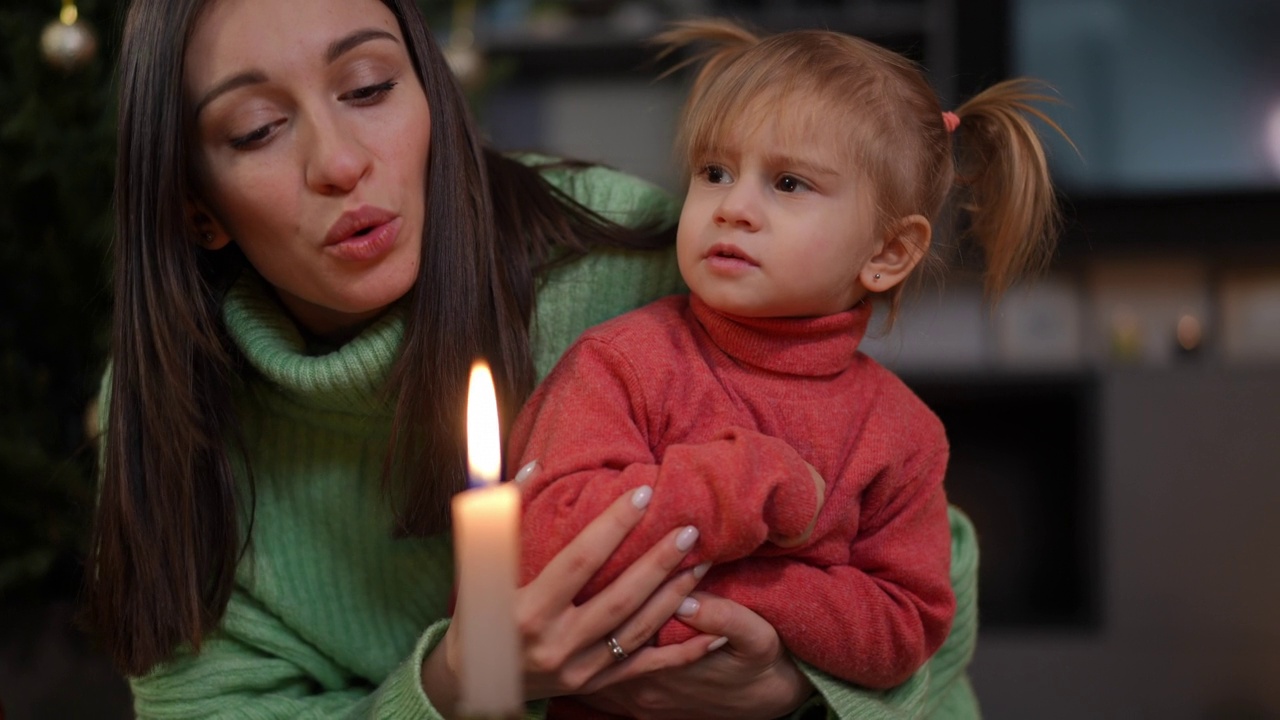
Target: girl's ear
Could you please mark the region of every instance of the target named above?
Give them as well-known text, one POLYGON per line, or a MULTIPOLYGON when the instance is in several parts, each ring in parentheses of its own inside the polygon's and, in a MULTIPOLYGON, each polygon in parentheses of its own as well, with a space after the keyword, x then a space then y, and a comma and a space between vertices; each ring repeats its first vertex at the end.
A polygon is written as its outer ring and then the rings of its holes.
POLYGON ((209 211, 199 201, 187 200, 187 211, 192 223, 199 235, 198 243, 207 250, 218 250, 230 243, 231 237, 209 211))
POLYGON ((866 262, 859 275, 860 281, 867 290, 874 293, 884 292, 903 282, 925 256, 930 246, 932 229, 930 223, 924 216, 916 214, 902 218, 891 224, 883 239, 880 250, 866 262))

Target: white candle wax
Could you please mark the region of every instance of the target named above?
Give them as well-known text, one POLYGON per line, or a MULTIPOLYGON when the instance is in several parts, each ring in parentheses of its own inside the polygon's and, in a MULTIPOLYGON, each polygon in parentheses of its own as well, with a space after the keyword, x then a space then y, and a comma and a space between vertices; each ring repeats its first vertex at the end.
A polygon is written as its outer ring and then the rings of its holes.
POLYGON ((518 572, 520 496, 514 485, 498 483, 501 464, 501 442, 499 437, 496 400, 489 368, 479 362, 472 370, 467 411, 468 457, 472 482, 479 485, 456 495, 452 503, 456 567, 459 583, 455 620, 460 639, 460 710, 464 715, 478 717, 502 717, 521 713, 523 702, 519 640, 514 609, 518 572))

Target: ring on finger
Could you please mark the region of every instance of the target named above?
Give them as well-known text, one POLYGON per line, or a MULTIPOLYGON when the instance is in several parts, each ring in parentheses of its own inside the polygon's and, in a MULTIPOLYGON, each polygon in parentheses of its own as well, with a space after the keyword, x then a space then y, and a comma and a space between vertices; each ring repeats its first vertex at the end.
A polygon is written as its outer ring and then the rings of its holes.
POLYGON ((611 653, 616 661, 620 662, 624 660, 628 657, 628 653, 624 651, 615 637, 612 636, 607 639, 607 645, 611 653))

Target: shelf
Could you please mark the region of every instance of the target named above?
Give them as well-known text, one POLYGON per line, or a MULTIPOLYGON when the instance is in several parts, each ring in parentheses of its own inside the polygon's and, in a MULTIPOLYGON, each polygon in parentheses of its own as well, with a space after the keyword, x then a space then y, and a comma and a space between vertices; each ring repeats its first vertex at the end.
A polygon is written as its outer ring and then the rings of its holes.
POLYGON ((1063 195, 1064 232, 1063 255, 1069 257, 1109 250, 1200 250, 1213 253, 1252 252, 1267 248, 1280 253, 1280 190, 1209 190, 1202 192, 1154 193, 1139 194, 1131 193, 1063 195))
POLYGON ((550 77, 615 76, 636 73, 655 77, 660 72, 652 60, 656 52, 645 44, 652 32, 619 31, 610 21, 598 19, 576 20, 565 29, 552 32, 515 31, 480 33, 478 39, 486 54, 496 61, 512 61, 518 76, 526 78, 550 77))
MULTIPOLYGON (((649 14, 566 18, 507 29, 478 26, 477 39, 486 54, 498 62, 512 61, 517 75, 524 78, 636 75, 656 77, 661 67, 653 62, 655 51, 646 42, 673 21, 695 16, 687 13, 659 14, 655 11, 649 14)), ((800 28, 824 28, 866 37, 919 60, 934 28, 946 27, 936 15, 937 3, 909 0, 880 1, 862 0, 820 4, 802 3, 753 3, 727 2, 713 3, 708 16, 734 18, 750 27, 778 31, 800 28)))

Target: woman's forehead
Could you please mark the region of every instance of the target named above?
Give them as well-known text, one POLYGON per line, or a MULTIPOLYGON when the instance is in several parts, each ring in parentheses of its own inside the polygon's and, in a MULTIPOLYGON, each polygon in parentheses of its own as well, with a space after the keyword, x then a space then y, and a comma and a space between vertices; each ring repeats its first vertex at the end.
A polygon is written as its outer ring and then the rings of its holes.
POLYGON ((308 0, 303 10, 295 0, 210 0, 199 13, 186 52, 187 80, 192 92, 199 93, 202 86, 210 86, 228 75, 250 71, 269 72, 275 69, 286 71, 296 66, 324 63, 335 42, 361 28, 380 29, 400 39, 401 31, 393 14, 380 0, 308 0))

